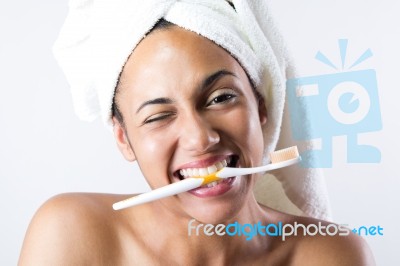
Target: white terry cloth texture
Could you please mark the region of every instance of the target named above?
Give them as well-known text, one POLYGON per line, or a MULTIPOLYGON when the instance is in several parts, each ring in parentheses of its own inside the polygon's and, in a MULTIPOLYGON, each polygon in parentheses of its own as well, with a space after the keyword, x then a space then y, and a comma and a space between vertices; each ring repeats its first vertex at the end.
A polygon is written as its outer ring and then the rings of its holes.
MULTIPOLYGON (((54 47, 54 53, 70 84, 76 113, 81 119, 91 121, 100 115, 106 124, 111 125, 111 110, 114 92, 119 76, 127 59, 138 44, 161 18, 209 39, 225 49, 241 64, 260 93, 264 97, 268 114, 267 124, 264 129, 265 151, 265 162, 268 162, 268 154, 277 148, 283 148, 297 144, 300 151, 311 148, 301 143, 296 143, 291 136, 285 100, 285 81, 294 72, 281 36, 274 25, 265 2, 256 0, 234 0, 229 3, 223 0, 149 0, 145 1, 133 0, 71 0, 69 4, 69 13, 54 47)), ((281 182, 284 193, 272 198, 270 196, 276 194, 276 186, 267 178, 260 178, 256 185, 255 196, 260 203, 278 208, 282 211, 324 219, 330 219, 330 211, 329 202, 322 173, 317 169, 306 169, 296 165, 275 171, 274 176, 281 182)))

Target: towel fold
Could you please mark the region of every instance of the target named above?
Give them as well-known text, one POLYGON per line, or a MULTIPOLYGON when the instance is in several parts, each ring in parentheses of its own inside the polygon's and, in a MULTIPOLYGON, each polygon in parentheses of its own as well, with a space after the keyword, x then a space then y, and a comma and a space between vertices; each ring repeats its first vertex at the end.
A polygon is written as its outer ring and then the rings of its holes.
MULTIPOLYGON (((107 124, 111 125, 111 107, 117 81, 127 59, 138 44, 161 18, 205 37, 227 50, 242 66, 259 92, 264 97, 268 114, 268 122, 264 129, 265 151, 265 161, 268 161, 268 154, 278 147, 285 147, 296 144, 290 134, 287 112, 285 108, 285 81, 293 71, 281 36, 275 27, 264 1, 250 0, 236 0, 229 2, 222 0, 155 0, 143 1, 121 0, 74 0, 70 2, 70 11, 54 48, 54 52, 70 83, 75 110, 79 117, 84 120, 93 120, 100 115, 107 124)), ((302 214, 325 219, 329 218, 329 203, 322 174, 315 169, 307 169, 294 166, 277 171, 275 175, 281 183, 287 198, 302 211, 302 214)), ((257 199, 262 200, 268 192, 268 185, 260 180, 255 191, 257 199)))

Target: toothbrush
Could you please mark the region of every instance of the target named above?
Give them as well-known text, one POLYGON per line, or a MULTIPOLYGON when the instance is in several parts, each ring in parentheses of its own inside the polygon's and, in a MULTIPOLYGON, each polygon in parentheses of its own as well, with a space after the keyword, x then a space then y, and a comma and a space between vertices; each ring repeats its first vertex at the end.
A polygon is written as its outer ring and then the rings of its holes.
POLYGON ((191 177, 175 183, 126 199, 113 204, 113 209, 118 210, 142 204, 153 201, 170 196, 171 196, 197 188, 201 186, 218 180, 240 175, 245 175, 262 172, 270 171, 292 165, 301 161, 298 151, 297 146, 293 146, 288 148, 276 151, 270 154, 271 163, 264 166, 248 168, 239 168, 225 167, 215 173, 199 177, 191 177))

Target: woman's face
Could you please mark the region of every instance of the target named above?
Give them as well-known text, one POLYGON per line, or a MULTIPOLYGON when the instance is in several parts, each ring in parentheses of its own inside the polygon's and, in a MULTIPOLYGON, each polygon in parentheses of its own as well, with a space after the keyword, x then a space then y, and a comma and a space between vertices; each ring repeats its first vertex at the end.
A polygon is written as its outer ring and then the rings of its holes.
MULTIPOLYGON (((213 172, 220 168, 226 163, 232 167, 248 167, 261 165, 264 145, 261 126, 267 121, 263 103, 257 100, 245 72, 235 59, 224 50, 209 40, 189 31, 174 26, 167 29, 153 31, 137 46, 124 67, 116 100, 124 120, 124 128, 115 120, 115 134, 119 147, 127 159, 137 161, 150 186, 154 189, 179 181, 188 176, 213 172)), ((252 194, 253 178, 237 176, 221 182, 212 187, 204 187, 161 200, 158 202, 176 214, 206 222, 215 222, 231 219, 236 216, 249 200, 254 200, 252 194)))

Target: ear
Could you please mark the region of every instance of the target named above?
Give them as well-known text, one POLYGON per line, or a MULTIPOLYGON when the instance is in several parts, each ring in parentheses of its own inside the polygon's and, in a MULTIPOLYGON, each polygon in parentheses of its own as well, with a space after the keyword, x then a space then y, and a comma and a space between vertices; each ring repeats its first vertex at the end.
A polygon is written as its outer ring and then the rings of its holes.
POLYGON ((258 100, 258 109, 259 117, 261 125, 265 125, 267 122, 267 109, 266 107, 264 98, 260 96, 258 100))
POLYGON ((117 145, 122 154, 126 160, 132 162, 136 160, 136 158, 134 153, 129 142, 126 132, 124 128, 118 120, 114 117, 112 118, 113 122, 113 126, 114 136, 116 140, 117 145))

